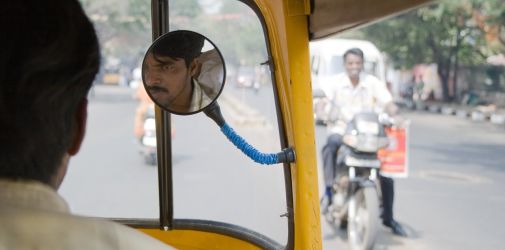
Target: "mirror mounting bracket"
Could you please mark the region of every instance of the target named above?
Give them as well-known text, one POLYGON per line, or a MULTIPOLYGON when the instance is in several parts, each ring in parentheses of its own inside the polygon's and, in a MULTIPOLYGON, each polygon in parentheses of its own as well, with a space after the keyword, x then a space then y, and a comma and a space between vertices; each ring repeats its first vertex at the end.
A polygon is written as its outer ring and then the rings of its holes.
POLYGON ((223 127, 226 123, 220 109, 220 107, 217 103, 217 101, 214 102, 204 109, 204 113, 210 118, 216 122, 216 123, 219 127, 223 127))
POLYGON ((290 147, 283 149, 281 152, 277 153, 277 154, 279 161, 279 162, 286 163, 292 163, 296 161, 295 150, 291 147, 290 147))

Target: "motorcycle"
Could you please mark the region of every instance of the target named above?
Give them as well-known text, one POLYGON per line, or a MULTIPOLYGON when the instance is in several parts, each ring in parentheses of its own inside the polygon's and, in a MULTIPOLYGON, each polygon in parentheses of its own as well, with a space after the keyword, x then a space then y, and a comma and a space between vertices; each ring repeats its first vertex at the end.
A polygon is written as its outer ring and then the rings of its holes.
POLYGON ((145 163, 154 167, 157 163, 156 134, 156 129, 155 114, 154 105, 150 105, 147 109, 145 115, 144 114, 143 129, 144 132, 140 140, 142 148, 141 151, 145 163))
POLYGON ((388 138, 385 130, 385 126, 389 121, 385 114, 380 116, 375 113, 357 113, 349 123, 343 136, 343 143, 338 152, 336 161, 339 167, 332 189, 333 194, 332 203, 328 208, 327 219, 330 223, 340 222, 340 228, 347 228, 348 241, 352 249, 372 249, 374 245, 379 223, 380 191, 378 179, 378 173, 381 163, 378 157, 377 152, 388 145, 388 138))

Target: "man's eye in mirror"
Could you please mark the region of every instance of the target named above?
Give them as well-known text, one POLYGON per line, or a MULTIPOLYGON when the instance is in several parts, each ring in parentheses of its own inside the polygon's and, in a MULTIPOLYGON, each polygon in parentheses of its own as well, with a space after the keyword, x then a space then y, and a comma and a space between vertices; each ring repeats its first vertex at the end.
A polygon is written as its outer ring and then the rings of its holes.
POLYGON ((201 111, 215 101, 221 92, 224 86, 225 74, 225 67, 223 58, 220 52, 214 44, 208 39, 202 35, 191 31, 181 30, 167 33, 156 40, 147 51, 142 66, 142 74, 143 82, 148 94, 155 103, 162 108, 172 113, 184 115, 192 114, 201 111))
POLYGON ((171 65, 163 65, 162 69, 164 70, 162 71, 175 71, 176 69, 176 67, 175 66, 170 64, 171 65))

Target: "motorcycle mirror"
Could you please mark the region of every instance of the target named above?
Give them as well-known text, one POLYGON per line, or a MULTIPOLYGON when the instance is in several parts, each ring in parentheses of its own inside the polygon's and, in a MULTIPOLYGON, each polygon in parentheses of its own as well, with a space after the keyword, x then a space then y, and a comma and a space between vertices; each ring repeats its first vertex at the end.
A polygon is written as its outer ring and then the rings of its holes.
POLYGON ((144 86, 149 96, 158 106, 171 113, 182 115, 188 115, 198 113, 214 103, 221 93, 224 86, 225 76, 225 67, 222 55, 214 43, 204 36, 196 32, 184 30, 179 30, 165 34, 154 41, 145 54, 142 65, 142 78, 144 86))

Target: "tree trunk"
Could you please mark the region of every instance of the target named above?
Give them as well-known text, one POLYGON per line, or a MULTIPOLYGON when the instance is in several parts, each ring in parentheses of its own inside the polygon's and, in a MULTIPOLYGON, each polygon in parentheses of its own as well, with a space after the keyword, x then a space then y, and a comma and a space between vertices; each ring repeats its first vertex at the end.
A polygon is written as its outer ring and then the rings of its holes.
POLYGON ((458 89, 458 80, 459 64, 459 60, 457 54, 456 56, 454 65, 453 78, 453 92, 452 101, 456 100, 459 98, 458 89))
POLYGON ((446 102, 449 100, 449 85, 448 87, 449 82, 449 78, 450 74, 449 75, 450 69, 450 64, 443 62, 439 61, 438 63, 437 61, 438 67, 437 71, 440 78, 442 87, 443 101, 446 102))
POLYGON ((453 75, 453 96, 451 97, 451 101, 452 101, 456 100, 459 96, 457 90, 458 92, 458 81, 459 63, 459 50, 461 46, 461 41, 458 36, 458 38, 456 48, 456 52, 454 56, 455 56, 454 62, 453 75))
POLYGON ((459 52, 463 38, 462 36, 461 38, 461 26, 458 25, 456 37, 456 44, 454 48, 454 58, 453 79, 453 90, 452 94, 451 101, 453 101, 458 98, 458 81, 459 61, 459 52))

